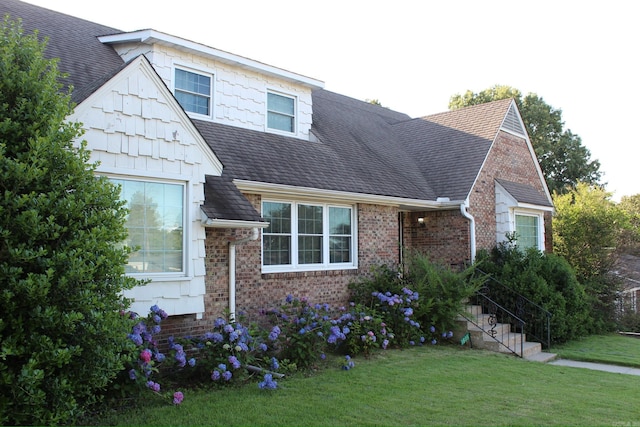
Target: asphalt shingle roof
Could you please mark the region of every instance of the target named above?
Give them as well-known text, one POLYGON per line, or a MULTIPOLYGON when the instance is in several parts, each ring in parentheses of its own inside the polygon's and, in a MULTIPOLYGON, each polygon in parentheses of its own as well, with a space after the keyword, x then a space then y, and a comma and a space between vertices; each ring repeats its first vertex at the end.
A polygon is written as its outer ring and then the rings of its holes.
MULTIPOLYGON (((27 3, 16 0, 2 0, 0 7, 0 14, 3 19, 5 14, 9 14, 11 19, 21 18, 24 34, 32 34, 35 30, 39 30, 39 38, 48 37, 49 41, 45 54, 50 58, 60 58, 58 69, 69 76, 62 82, 66 86, 72 85, 79 90, 90 85, 101 77, 111 73, 123 64, 122 58, 109 46, 105 45, 98 40, 99 36, 118 33, 122 31, 27 3)), ((74 96, 74 102, 82 101, 74 96)))
MULTIPOLYGON (((237 179, 345 192, 433 201, 440 197, 463 201, 467 197, 511 104, 509 99, 415 119, 404 114, 322 89, 313 92, 312 141, 240 128, 207 121, 193 120, 194 124, 224 166, 223 177, 207 177, 205 211, 213 217, 229 219, 234 216, 255 219, 256 214, 248 211, 248 201, 231 187, 233 179, 237 179)), ((59 70, 69 74, 68 82, 75 87, 74 100, 81 101, 122 68, 124 62, 112 48, 99 42, 98 36, 118 33, 122 31, 15 0, 1 0, 0 13, 22 18, 24 31, 29 33, 37 29, 50 39, 46 53, 51 57, 60 57, 59 70)), ((521 189, 522 196, 533 200, 533 195, 521 189)), ((547 205, 547 201, 536 198, 538 204, 547 205)))
POLYGON ((552 207, 553 205, 548 201, 547 197, 531 186, 501 179, 496 179, 497 182, 513 197, 520 203, 524 203, 542 206, 552 207))
POLYGON ((237 188, 233 183, 231 178, 224 172, 222 176, 206 176, 205 189, 205 202, 201 208, 209 219, 228 220, 239 220, 244 221, 257 222, 262 220, 260 216, 251 204, 237 188))

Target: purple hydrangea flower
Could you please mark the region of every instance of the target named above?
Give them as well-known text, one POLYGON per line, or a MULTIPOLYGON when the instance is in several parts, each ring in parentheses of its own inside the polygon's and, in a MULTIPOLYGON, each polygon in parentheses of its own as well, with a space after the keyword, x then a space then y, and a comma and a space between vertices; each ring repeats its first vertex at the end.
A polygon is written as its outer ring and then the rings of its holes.
POLYGON ((184 398, 184 396, 182 392, 178 391, 174 393, 173 398, 173 402, 176 406, 177 405, 181 404, 184 398))

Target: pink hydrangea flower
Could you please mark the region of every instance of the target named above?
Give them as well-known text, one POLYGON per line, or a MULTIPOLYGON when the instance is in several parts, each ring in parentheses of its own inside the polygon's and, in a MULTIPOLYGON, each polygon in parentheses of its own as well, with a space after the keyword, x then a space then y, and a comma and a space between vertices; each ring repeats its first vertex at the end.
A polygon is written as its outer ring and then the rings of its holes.
POLYGON ((146 363, 148 363, 151 361, 152 355, 151 351, 148 349, 144 349, 140 354, 140 359, 146 363))
POLYGON ((178 391, 174 393, 173 398, 173 403, 176 405, 180 405, 183 400, 184 396, 182 392, 178 391))

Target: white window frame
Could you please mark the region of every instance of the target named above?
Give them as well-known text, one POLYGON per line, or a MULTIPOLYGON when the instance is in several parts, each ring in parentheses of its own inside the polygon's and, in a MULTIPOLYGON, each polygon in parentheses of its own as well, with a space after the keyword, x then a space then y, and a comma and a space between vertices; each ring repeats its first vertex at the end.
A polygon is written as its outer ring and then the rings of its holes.
POLYGON ((517 238, 518 240, 516 223, 518 215, 519 216, 533 217, 537 218, 537 239, 536 248, 540 251, 545 251, 544 240, 544 215, 542 212, 531 210, 513 209, 512 214, 512 229, 511 231, 515 233, 516 237, 516 246, 518 246, 517 238))
POLYGON ((262 229, 261 250, 262 273, 306 271, 335 270, 356 269, 358 265, 357 252, 358 254, 357 245, 358 239, 357 232, 358 228, 357 223, 357 214, 355 205, 347 205, 309 201, 288 200, 280 199, 263 199, 261 205, 261 212, 263 212, 264 203, 282 203, 291 205, 291 231, 289 235, 291 236, 290 248, 291 252, 291 264, 273 265, 264 265, 264 234, 268 229, 262 229), (322 263, 306 264, 300 264, 298 261, 298 205, 317 206, 323 207, 323 228, 322 263), (350 250, 351 262, 333 263, 330 262, 330 236, 336 236, 330 233, 329 222, 329 208, 346 208, 350 209, 351 215, 351 233, 350 250))
MULTIPOLYGON (((212 120, 214 116, 214 95, 215 75, 213 71, 211 70, 200 69, 189 66, 185 66, 177 64, 173 66, 172 73, 172 91, 177 100, 176 91, 188 92, 184 90, 176 88, 176 72, 179 70, 207 77, 210 79, 209 105, 209 114, 207 115, 202 114, 188 110, 178 102, 178 103, 189 116, 202 119, 212 120)), ((195 94, 197 95, 204 96, 203 94, 195 94)))
POLYGON ((270 132, 282 134, 287 135, 296 135, 298 127, 298 101, 297 96, 273 90, 267 90, 266 98, 265 103, 265 129, 270 132), (293 114, 292 118, 293 126, 293 131, 288 131, 275 128, 269 127, 269 114, 272 113, 283 115, 287 115, 285 113, 269 110, 269 94, 291 99, 293 102, 293 114))
POLYGON ((127 276, 135 277, 140 279, 145 278, 155 281, 171 280, 188 278, 190 274, 189 267, 189 248, 190 230, 188 226, 189 222, 188 219, 190 216, 188 199, 189 200, 188 190, 189 188, 188 182, 139 176, 107 175, 107 178, 113 182, 113 180, 163 184, 178 185, 182 187, 182 271, 174 272, 164 271, 166 272, 139 272, 141 273, 126 272, 127 276))

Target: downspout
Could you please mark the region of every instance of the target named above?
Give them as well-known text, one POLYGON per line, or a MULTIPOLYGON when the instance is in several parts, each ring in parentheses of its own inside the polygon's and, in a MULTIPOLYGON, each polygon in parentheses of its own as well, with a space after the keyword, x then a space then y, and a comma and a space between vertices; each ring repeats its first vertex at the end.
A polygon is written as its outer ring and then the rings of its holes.
POLYGON ((251 236, 235 240, 229 242, 229 321, 231 322, 235 321, 236 301, 236 246, 253 240, 257 240, 259 236, 259 231, 257 227, 253 227, 251 236))
POLYGON ((474 217, 467 211, 466 201, 460 205, 460 210, 462 214, 465 218, 469 219, 470 223, 470 244, 471 260, 472 264, 475 260, 476 252, 476 242, 475 221, 474 217))

